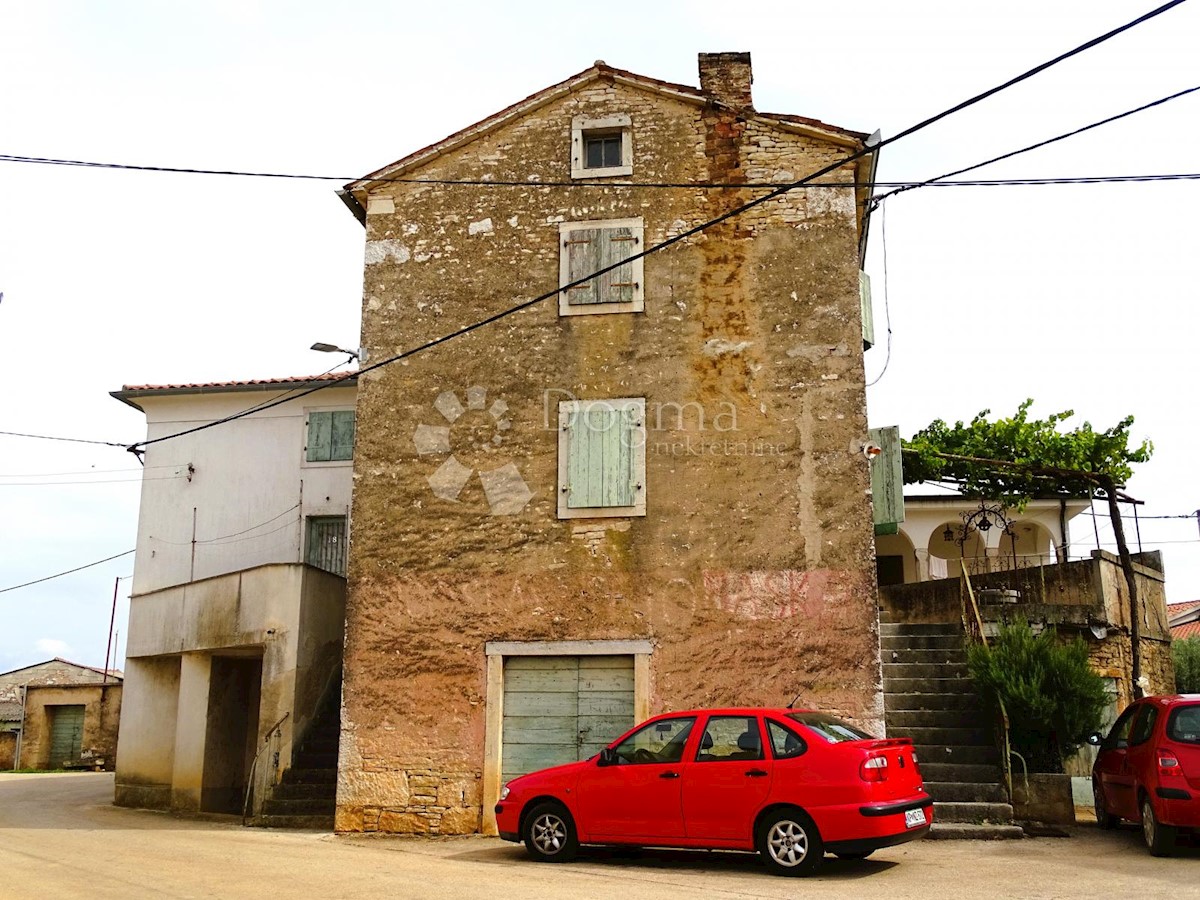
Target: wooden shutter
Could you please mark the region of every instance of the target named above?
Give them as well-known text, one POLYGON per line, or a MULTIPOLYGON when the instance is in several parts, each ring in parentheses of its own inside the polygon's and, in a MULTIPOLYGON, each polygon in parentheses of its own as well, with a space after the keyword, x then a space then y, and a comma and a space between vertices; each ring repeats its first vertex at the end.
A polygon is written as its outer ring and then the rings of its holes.
POLYGON ((870 349, 874 345, 875 340, 870 278, 865 272, 860 270, 859 275, 860 299, 862 326, 863 351, 870 349))
POLYGON ((312 462, 330 460, 332 451, 332 434, 333 414, 329 412, 309 412, 307 451, 307 461, 312 462))
POLYGON ((330 460, 348 460, 352 458, 353 452, 355 425, 355 414, 353 410, 332 411, 331 444, 330 460))
POLYGON ((869 429, 870 440, 881 448, 881 453, 871 462, 871 489, 874 529, 876 535, 896 534, 905 518, 903 491, 902 450, 898 426, 869 429))
MULTIPOLYGON (((577 281, 640 252, 640 240, 631 227, 574 229, 564 236, 564 248, 568 255, 568 275, 570 283, 577 281)), ((637 286, 635 282, 634 264, 628 263, 566 291, 568 303, 574 305, 605 303, 633 303, 637 286)))
POLYGON ((568 508, 626 507, 634 505, 635 495, 633 456, 637 410, 597 404, 591 407, 573 410, 568 421, 568 508))

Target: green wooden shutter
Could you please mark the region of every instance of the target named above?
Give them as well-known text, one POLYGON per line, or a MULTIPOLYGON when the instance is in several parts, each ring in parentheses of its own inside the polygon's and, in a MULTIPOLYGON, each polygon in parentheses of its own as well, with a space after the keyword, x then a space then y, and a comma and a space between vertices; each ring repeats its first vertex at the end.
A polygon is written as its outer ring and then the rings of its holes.
POLYGON ((881 453, 871 462, 871 487, 874 527, 876 535, 896 534, 905 517, 903 492, 902 451, 898 426, 869 429, 870 440, 881 448, 881 453))
MULTIPOLYGON (((568 255, 568 276, 572 283, 632 256, 640 250, 639 240, 631 227, 573 230, 564 237, 564 245, 568 255)), ((605 303, 629 303, 634 301, 637 286, 634 280, 634 265, 627 263, 567 291, 569 305, 605 303)))
POLYGON ((871 348, 875 342, 870 278, 865 272, 860 270, 859 277, 863 349, 866 350, 871 348))
POLYGON ((626 507, 634 504, 635 490, 633 475, 633 446, 637 410, 598 405, 573 412, 568 423, 568 508, 626 507))
POLYGON ((333 414, 329 412, 309 412, 307 451, 307 461, 312 462, 330 460, 332 451, 332 434, 333 414))
POLYGON ((352 458, 353 452, 355 425, 355 414, 352 409, 332 412, 331 443, 330 460, 348 460, 352 458))

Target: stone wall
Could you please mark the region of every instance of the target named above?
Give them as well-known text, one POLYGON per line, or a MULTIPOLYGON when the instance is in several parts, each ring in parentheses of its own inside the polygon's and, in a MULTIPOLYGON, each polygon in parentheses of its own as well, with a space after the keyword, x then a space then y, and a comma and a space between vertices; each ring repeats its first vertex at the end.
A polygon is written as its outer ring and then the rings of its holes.
POLYGON ((14 767, 18 736, 17 731, 0 731, 0 771, 10 770, 14 767))
MULTIPOLYGON (((795 191, 645 259, 645 313, 560 317, 554 299, 360 379, 337 829, 462 833, 480 828, 485 747, 486 641, 651 640, 650 711, 732 704, 784 705, 795 696, 876 727, 882 717, 867 463, 859 449, 866 435, 855 199, 848 188, 795 191), (646 397, 646 516, 562 521, 557 517, 558 401, 646 397), (470 476, 452 501, 435 495, 429 481, 450 454, 420 451, 413 437, 421 427, 449 427, 448 449, 470 476), (481 476, 517 473, 528 501, 498 508, 481 476), (462 409, 451 424, 443 410, 462 409)), ((443 335, 558 286, 560 222, 643 217, 648 247, 749 200, 751 191, 541 186, 569 180, 572 117, 632 116, 635 183, 794 179, 845 156, 850 149, 723 110, 602 79, 561 96, 404 176, 425 179, 489 179, 515 187, 380 183, 368 201, 362 344, 375 361, 443 335)), ((855 178, 849 166, 831 177, 844 184, 855 178)))
POLYGON ((27 691, 20 752, 20 764, 22 768, 56 768, 58 762, 50 759, 51 727, 54 707, 64 705, 85 705, 81 759, 109 771, 115 768, 119 722, 123 685, 111 682, 107 684, 84 685, 30 686, 27 691))
MULTIPOLYGON (((68 684, 101 683, 105 680, 103 671, 56 658, 45 662, 0 674, 0 703, 21 702, 20 688, 25 685, 57 685, 68 684)), ((110 674, 107 681, 112 681, 114 676, 110 674)))

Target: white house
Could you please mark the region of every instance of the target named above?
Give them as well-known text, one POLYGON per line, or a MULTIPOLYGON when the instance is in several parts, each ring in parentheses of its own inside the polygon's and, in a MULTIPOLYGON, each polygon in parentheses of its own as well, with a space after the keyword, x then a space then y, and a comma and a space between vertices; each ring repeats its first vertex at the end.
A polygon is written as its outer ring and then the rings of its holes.
POLYGON ((111 395, 146 413, 147 432, 116 779, 116 802, 122 805, 240 813, 253 774, 253 808, 257 810, 294 759, 324 703, 336 706, 340 679, 356 386, 354 378, 299 397, 308 387, 345 376, 196 384, 127 386, 111 395), (245 417, 203 428, 247 409, 280 399, 286 402, 245 417))

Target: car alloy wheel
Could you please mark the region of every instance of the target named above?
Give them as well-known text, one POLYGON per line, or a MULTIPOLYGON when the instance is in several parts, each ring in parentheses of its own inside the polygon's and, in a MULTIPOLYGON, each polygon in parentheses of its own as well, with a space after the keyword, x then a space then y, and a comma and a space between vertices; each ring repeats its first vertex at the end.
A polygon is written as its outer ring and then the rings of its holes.
POLYGON ((556 803, 544 803, 531 810, 526 819, 524 842, 529 853, 537 860, 548 862, 564 862, 574 858, 578 849, 578 842, 573 823, 565 808, 556 803))
POLYGON ((1166 826, 1159 822, 1156 816, 1149 796, 1144 796, 1142 800, 1142 827, 1144 839, 1150 854, 1157 857, 1170 855, 1174 847, 1176 831, 1173 826, 1166 826))
POLYGON ((801 812, 785 810, 771 818, 762 828, 759 849, 761 854, 774 873, 788 875, 806 875, 815 870, 823 856, 823 844, 815 826, 809 818, 801 812))

